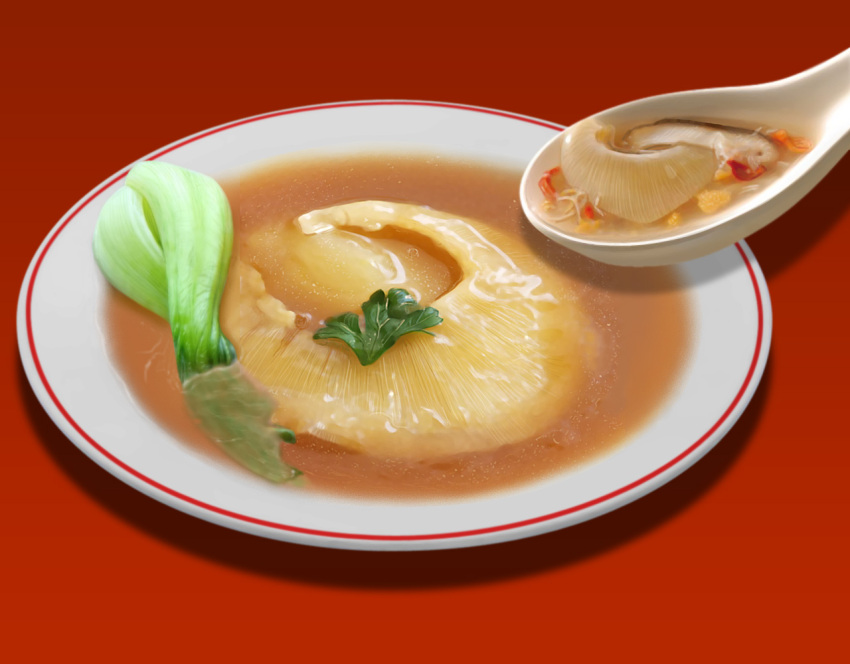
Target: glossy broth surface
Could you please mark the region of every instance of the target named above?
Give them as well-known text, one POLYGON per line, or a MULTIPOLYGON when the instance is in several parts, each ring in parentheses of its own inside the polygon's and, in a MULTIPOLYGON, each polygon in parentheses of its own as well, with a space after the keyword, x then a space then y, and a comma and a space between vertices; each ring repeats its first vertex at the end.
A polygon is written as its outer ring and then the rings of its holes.
MULTIPOLYGON (((675 387, 689 348, 690 323, 687 293, 674 268, 622 269, 593 262, 545 239, 526 222, 517 199, 521 172, 509 168, 453 160, 434 155, 386 154, 378 155, 341 155, 336 158, 300 156, 287 158, 222 182, 234 213, 235 238, 234 253, 248 251, 244 240, 254 232, 290 222, 307 211, 347 202, 370 199, 409 202, 485 222, 514 237, 528 251, 540 256, 569 279, 598 336, 601 352, 595 369, 582 376, 580 396, 559 415, 555 425, 524 440, 495 450, 419 460, 382 458, 355 452, 307 434, 299 434, 297 445, 282 445, 284 460, 303 471, 307 489, 364 497, 397 498, 449 498, 509 488, 574 467, 613 450, 649 419, 675 387)), ((239 470, 216 446, 205 438, 186 412, 176 371, 168 324, 113 291, 108 302, 106 320, 111 353, 131 392, 142 406, 180 442, 239 470)), ((432 269, 436 293, 450 286, 455 276, 437 247, 428 243, 415 249, 423 256, 415 269, 426 272, 432 269)), ((288 284, 283 278, 274 287, 279 298, 309 326, 335 309, 319 301, 287 301, 288 284)), ((410 238, 387 237, 395 246, 410 238)))

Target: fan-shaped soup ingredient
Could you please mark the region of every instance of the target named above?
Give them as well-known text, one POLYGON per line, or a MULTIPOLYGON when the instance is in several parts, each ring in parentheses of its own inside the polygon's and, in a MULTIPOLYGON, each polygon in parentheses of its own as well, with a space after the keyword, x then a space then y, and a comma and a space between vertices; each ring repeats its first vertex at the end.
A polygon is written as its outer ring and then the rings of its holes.
POLYGON ((630 151, 613 145, 613 128, 591 118, 577 123, 565 136, 561 154, 561 168, 568 183, 573 187, 584 192, 595 207, 629 221, 647 223, 657 220, 685 203, 712 180, 717 167, 714 151, 706 146, 684 144, 653 151, 630 151))
MULTIPOLYGON (((317 210, 302 216, 284 232, 254 231, 264 242, 247 237, 237 265, 241 278, 229 281, 222 311, 222 324, 236 345, 242 364, 269 389, 287 413, 295 417, 290 426, 346 447, 382 457, 427 458, 491 449, 528 438, 551 424, 573 398, 596 353, 596 336, 566 278, 511 238, 476 221, 414 205, 380 201, 365 201, 317 210), (319 285, 320 294, 335 281, 350 290, 359 279, 364 290, 345 308, 354 308, 388 278, 378 259, 371 261, 349 251, 348 234, 380 239, 392 230, 414 250, 401 250, 397 257, 402 266, 423 252, 414 249, 432 243, 448 262, 445 282, 433 300, 422 299, 420 304, 438 309, 443 322, 432 330, 435 336, 405 334, 379 362, 363 367, 347 348, 316 343, 303 318, 270 292, 266 283, 281 279, 293 245, 308 253, 310 242, 321 242, 323 262, 334 266, 319 285), (301 235, 301 241, 287 241, 291 234, 301 235), (374 278, 363 278, 370 268, 374 278)), ((287 295, 298 300, 297 289, 313 290, 314 282, 287 284, 287 295)), ((386 250, 373 246, 377 258, 386 250)))

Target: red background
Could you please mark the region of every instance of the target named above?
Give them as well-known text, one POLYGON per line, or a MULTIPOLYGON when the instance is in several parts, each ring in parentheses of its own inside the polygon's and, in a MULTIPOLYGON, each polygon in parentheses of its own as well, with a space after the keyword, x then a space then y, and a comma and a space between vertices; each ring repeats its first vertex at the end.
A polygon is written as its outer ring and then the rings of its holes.
POLYGON ((629 657, 822 661, 846 649, 839 628, 848 624, 850 538, 846 481, 850 463, 844 420, 848 403, 847 252, 850 247, 850 161, 846 157, 799 206, 749 240, 769 282, 774 310, 774 340, 764 380, 747 412, 720 445, 692 469, 646 498, 587 524, 528 540, 475 549, 412 553, 376 553, 323 550, 263 540, 201 522, 144 497, 101 470, 64 438, 37 404, 20 367, 14 335, 14 310, 24 270, 42 239, 68 208, 99 182, 146 153, 193 132, 249 115, 313 103, 376 98, 428 99, 494 107, 567 124, 603 108, 637 98, 681 89, 761 83, 811 67, 850 46, 845 23, 821 2, 745 9, 691 2, 629 8, 615 4, 518 3, 509 11, 486 7, 393 4, 370 18, 361 4, 341 11, 324 2, 311 16, 281 4, 275 14, 245 3, 191 11, 150 3, 56 10, 40 3, 4 12, 0 36, 3 233, 2 275, 4 443, 0 486, 3 649, 22 662, 76 654, 119 661, 184 657, 431 659, 629 657))

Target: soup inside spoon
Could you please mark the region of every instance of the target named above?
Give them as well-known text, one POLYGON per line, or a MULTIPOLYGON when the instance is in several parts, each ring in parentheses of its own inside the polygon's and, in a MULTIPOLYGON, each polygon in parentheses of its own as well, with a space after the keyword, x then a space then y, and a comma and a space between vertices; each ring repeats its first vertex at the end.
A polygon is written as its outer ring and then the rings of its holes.
POLYGON ((669 264, 696 258, 728 246, 765 226, 785 212, 813 188, 850 147, 850 49, 823 64, 787 79, 757 86, 694 91, 644 99, 611 109, 573 125, 547 143, 530 162, 521 182, 521 203, 530 222, 548 237, 594 259, 617 265, 636 266, 669 264), (795 142, 794 136, 804 136, 808 141, 795 142), (678 187, 678 197, 668 195, 678 187), (776 154, 759 156, 774 149, 776 154))

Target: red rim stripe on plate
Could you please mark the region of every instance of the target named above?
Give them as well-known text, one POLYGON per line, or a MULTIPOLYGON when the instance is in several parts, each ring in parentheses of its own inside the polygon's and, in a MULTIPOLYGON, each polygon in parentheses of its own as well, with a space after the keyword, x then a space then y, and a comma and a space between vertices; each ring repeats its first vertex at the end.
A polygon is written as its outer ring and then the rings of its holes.
MULTIPOLYGON (((614 491, 578 505, 534 518, 484 528, 446 533, 409 535, 382 535, 347 533, 310 529, 267 521, 223 509, 203 502, 174 490, 144 475, 110 453, 85 432, 66 410, 48 382, 35 348, 31 317, 31 304, 35 280, 44 258, 56 238, 78 213, 105 190, 124 177, 129 171, 129 166, 105 183, 82 202, 55 231, 36 260, 27 289, 25 313, 29 347, 37 373, 51 399, 67 422, 98 452, 114 464, 155 489, 189 504, 226 517, 269 528, 302 534, 340 539, 376 541, 417 541, 460 538, 487 534, 529 526, 559 518, 599 505, 634 489, 665 472, 692 454, 723 425, 741 401, 754 376, 762 348, 764 325, 763 303, 755 273, 747 255, 739 243, 735 245, 747 269, 754 289, 758 318, 756 342, 752 361, 741 387, 733 400, 718 420, 694 443, 670 461, 643 477, 614 491)), ((407 101, 366 101, 329 104, 303 107, 270 113, 229 123, 206 131, 167 147, 147 158, 154 159, 192 142, 234 127, 274 117, 296 113, 346 107, 396 105, 441 107, 485 113, 522 121, 560 131, 563 127, 524 116, 496 110, 448 103, 407 101)))

